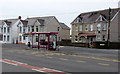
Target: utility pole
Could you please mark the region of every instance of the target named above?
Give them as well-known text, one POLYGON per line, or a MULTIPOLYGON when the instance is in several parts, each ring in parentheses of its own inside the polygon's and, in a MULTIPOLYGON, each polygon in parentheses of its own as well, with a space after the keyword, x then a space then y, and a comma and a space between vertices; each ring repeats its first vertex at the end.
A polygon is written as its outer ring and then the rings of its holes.
POLYGON ((108 24, 108 33, 107 44, 108 49, 110 45, 110 30, 111 18, 111 8, 109 8, 109 17, 108 21, 109 19, 108 24))

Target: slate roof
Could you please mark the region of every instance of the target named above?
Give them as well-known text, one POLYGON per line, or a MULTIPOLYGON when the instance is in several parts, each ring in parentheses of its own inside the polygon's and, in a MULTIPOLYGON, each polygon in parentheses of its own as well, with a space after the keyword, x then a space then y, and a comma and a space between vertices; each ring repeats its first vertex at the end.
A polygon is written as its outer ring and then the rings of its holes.
POLYGON ((7 20, 2 20, 9 26, 10 26, 16 23, 18 19, 5 19, 7 20))
POLYGON ((70 29, 68 26, 63 23, 60 23, 60 26, 64 29, 70 29))
MULTIPOLYGON (((71 24, 77 23, 75 22, 78 17, 82 19, 81 23, 92 23, 96 22, 97 18, 101 15, 105 17, 104 18, 107 20, 109 20, 109 9, 105 9, 107 10, 94 11, 93 12, 81 13, 71 24)), ((117 9, 111 9, 111 20, 115 15, 120 9, 120 8, 115 8, 117 9)))
POLYGON ((37 17, 27 18, 26 20, 28 21, 28 25, 35 25, 33 24, 37 21, 42 25, 46 24, 54 18, 54 16, 49 16, 47 17, 37 17))
POLYGON ((24 20, 21 20, 21 22, 22 22, 24 27, 27 27, 28 21, 24 20))

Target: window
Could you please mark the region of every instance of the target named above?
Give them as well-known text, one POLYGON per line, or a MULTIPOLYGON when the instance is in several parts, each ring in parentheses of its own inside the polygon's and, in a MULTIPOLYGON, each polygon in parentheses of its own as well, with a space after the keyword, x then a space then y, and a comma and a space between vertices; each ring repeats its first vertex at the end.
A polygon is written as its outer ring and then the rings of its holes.
POLYGON ((97 35, 97 40, 101 40, 101 39, 100 35, 97 35))
POLYGON ((6 41, 6 36, 4 34, 4 41, 6 41))
POLYGON ((105 24, 103 24, 103 30, 107 30, 107 25, 105 24))
POLYGON ((88 31, 88 25, 85 25, 85 31, 88 31))
POLYGON ((81 22, 81 20, 78 16, 77 21, 77 23, 81 22))
POLYGON ((98 24, 97 26, 97 30, 100 31, 101 29, 101 24, 98 24))
POLYGON ((80 36, 79 41, 80 42, 82 42, 82 38, 80 36))
POLYGON ((93 31, 93 25, 90 25, 90 31, 93 31))
POLYGON ((82 25, 80 25, 80 31, 82 31, 82 25))
POLYGON ((23 40, 27 39, 26 38, 26 36, 23 36, 23 40))
POLYGON ((19 29, 20 27, 20 34, 22 31, 22 27, 20 25, 19 29))
POLYGON ((75 39, 75 41, 78 41, 77 36, 76 34, 75 39))
POLYGON ((36 36, 36 42, 38 42, 38 36, 36 36))
POLYGON ((6 33, 6 27, 4 27, 4 33, 6 33))
POLYGON ((58 27, 57 29, 59 32, 60 27, 58 27))
POLYGON ((43 32, 44 31, 44 27, 42 26, 40 26, 40 32, 43 32))
POLYGON ((105 35, 103 35, 103 41, 105 41, 105 35))
POLYGON ((36 32, 38 32, 38 26, 36 26, 36 32))
POLYGON ((32 32, 34 32, 34 26, 32 26, 32 32))
POLYGON ((19 36, 19 40, 22 41, 22 36, 19 36))
POLYGON ((28 27, 28 32, 30 32, 30 27, 28 27))
POLYGON ((10 28, 8 26, 7 28, 7 32, 9 33, 10 32, 10 28))
POLYGON ((7 41, 9 41, 9 34, 7 37, 7 41))
POLYGON ((75 25, 75 30, 78 31, 78 25, 75 25))
POLYGON ((23 27, 23 33, 25 33, 25 27, 23 27))

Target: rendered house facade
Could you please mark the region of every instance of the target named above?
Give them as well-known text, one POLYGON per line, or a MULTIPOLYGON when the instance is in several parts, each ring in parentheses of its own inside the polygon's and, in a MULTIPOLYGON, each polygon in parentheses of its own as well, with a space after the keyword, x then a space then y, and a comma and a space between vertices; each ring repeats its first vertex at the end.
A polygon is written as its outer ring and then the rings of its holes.
MULTIPOLYGON (((38 17, 28 18, 24 20, 21 19, 21 16, 19 16, 18 19, 11 19, 1 20, 0 23, 0 41, 3 43, 16 43, 25 44, 32 41, 32 39, 31 35, 26 35, 27 33, 36 32, 58 32, 58 41, 61 41, 63 39, 69 39, 70 31, 69 27, 64 24, 61 25, 57 19, 55 19, 57 18, 53 16, 43 17, 38 17), (62 33, 66 33, 67 34, 62 34, 62 33)), ((33 38, 37 39, 37 35, 36 37, 33 38)))
POLYGON ((120 8, 115 8, 117 9, 113 9, 109 10, 109 9, 98 11, 83 13, 82 13, 76 17, 76 19, 71 23, 72 25, 72 42, 90 43, 94 41, 99 41, 103 42, 107 41, 108 37, 108 33, 109 21, 109 12, 110 14, 110 33, 109 31, 110 42, 120 42, 120 29, 119 31, 120 25, 120 8))

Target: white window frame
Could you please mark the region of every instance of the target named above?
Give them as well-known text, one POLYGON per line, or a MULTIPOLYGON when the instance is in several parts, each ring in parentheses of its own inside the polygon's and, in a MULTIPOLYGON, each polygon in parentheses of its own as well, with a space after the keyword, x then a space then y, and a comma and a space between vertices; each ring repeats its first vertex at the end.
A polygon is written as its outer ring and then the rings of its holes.
POLYGON ((97 30, 100 31, 101 29, 101 24, 97 24, 97 30))
POLYGON ((75 30, 78 31, 78 25, 75 25, 75 30))
POLYGON ((79 26, 79 28, 80 26, 79 31, 83 31, 82 26, 82 25, 79 26))
POLYGON ((101 36, 99 35, 97 35, 97 40, 100 41, 101 40, 101 36))
POLYGON ((85 31, 88 31, 88 25, 85 25, 85 31))
POLYGON ((93 31, 93 25, 91 23, 90 27, 90 31, 93 31))
POLYGON ((107 30, 107 24, 103 24, 103 29, 104 31, 107 30))

